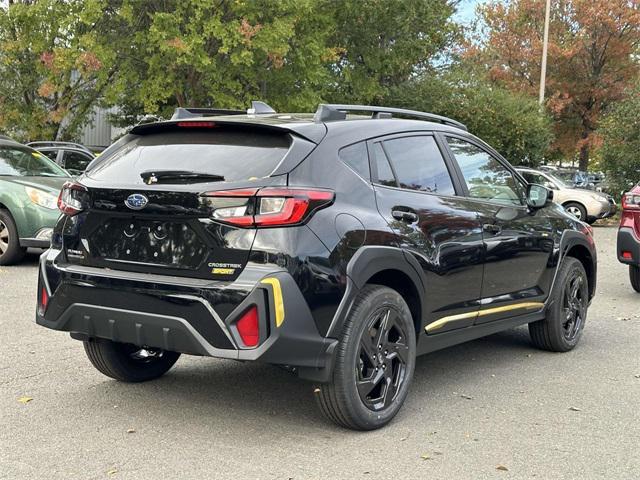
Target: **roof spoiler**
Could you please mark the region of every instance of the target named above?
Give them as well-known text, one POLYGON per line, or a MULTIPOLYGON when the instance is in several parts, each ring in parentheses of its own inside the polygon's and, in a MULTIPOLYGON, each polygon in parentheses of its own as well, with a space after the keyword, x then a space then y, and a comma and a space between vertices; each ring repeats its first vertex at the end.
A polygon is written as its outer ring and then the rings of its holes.
POLYGON ((251 101, 251 107, 245 111, 242 110, 211 108, 190 108, 179 107, 175 110, 171 120, 182 120, 207 116, 228 115, 240 115, 247 114, 251 115, 270 114, 274 114, 277 112, 266 103, 259 101, 251 101))
POLYGON ((458 128, 467 131, 467 127, 463 124, 450 118, 430 113, 397 108, 363 105, 329 104, 320 104, 314 116, 314 121, 319 123, 343 120, 347 119, 347 112, 367 112, 371 113, 373 119, 392 119, 394 114, 407 117, 411 117, 423 120, 440 123, 458 128))

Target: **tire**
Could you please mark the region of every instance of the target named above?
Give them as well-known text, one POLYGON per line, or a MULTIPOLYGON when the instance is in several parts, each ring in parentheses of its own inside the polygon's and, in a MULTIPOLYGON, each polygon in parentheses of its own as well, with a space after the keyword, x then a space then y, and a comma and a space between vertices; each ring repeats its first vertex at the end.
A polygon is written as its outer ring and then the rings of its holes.
POLYGON ((635 265, 630 265, 629 268, 629 272, 630 282, 632 286, 635 291, 640 293, 640 267, 635 265))
POLYGON ((394 418, 406 398, 415 367, 416 349, 416 337, 414 323, 408 306, 399 293, 385 286, 367 285, 361 290, 345 323, 336 350, 336 358, 331 380, 326 384, 316 385, 314 391, 320 410, 330 420, 343 427, 356 430, 371 430, 383 427, 394 418), (356 385, 360 380, 361 388, 356 385))
POLYGON ((582 221, 586 221, 587 217, 587 213, 585 208, 582 204, 575 202, 569 202, 563 205, 565 211, 566 211, 578 219, 582 221))
POLYGON ((173 366, 180 356, 178 352, 165 351, 157 349, 145 349, 129 344, 119 343, 108 340, 93 339, 83 342, 86 354, 94 367, 104 375, 123 382, 142 382, 158 378, 164 374, 173 366))
POLYGON ((540 349, 555 352, 565 352, 573 349, 579 342, 586 320, 589 297, 588 288, 588 279, 584 268, 580 261, 572 257, 566 257, 559 269, 550 297, 545 320, 529 323, 529 332, 533 345, 540 349))
POLYGON ((13 218, 7 210, 0 210, 0 265, 10 265, 20 262, 26 254, 26 248, 20 247, 17 228, 13 218))

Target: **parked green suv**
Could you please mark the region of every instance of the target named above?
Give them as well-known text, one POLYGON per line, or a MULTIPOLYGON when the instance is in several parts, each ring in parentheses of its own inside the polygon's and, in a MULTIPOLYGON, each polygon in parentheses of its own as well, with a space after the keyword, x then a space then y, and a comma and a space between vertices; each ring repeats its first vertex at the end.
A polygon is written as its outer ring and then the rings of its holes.
POLYGON ((28 247, 48 248, 53 227, 60 213, 57 207, 57 198, 62 185, 71 178, 67 172, 45 156, 33 149, 10 140, 0 139, 0 266, 20 262, 28 247))

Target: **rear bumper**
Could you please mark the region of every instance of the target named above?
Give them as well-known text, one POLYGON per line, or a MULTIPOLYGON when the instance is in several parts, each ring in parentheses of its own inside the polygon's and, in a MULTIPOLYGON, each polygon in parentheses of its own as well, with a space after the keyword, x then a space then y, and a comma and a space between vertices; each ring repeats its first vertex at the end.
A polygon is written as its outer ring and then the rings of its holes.
POLYGON ((636 236, 632 228, 626 227, 620 227, 617 236, 617 254, 618 260, 622 263, 632 265, 640 265, 640 241, 636 236), (626 258, 622 255, 626 252, 631 255, 631 258, 626 258))
POLYGON ((44 315, 36 313, 36 323, 50 329, 69 332, 76 339, 102 338, 118 342, 164 349, 183 353, 241 360, 258 361, 295 367, 301 377, 321 381, 329 378, 336 340, 320 336, 307 304, 292 277, 285 271, 267 271, 262 267, 247 267, 235 282, 214 282, 172 277, 116 272, 100 269, 56 264, 57 250, 49 250, 41 256, 39 287, 39 306, 43 288, 49 297, 44 315), (252 306, 257 306, 260 320, 260 343, 254 349, 243 346, 234 323, 252 306), (277 311, 280 297, 282 308, 277 311))

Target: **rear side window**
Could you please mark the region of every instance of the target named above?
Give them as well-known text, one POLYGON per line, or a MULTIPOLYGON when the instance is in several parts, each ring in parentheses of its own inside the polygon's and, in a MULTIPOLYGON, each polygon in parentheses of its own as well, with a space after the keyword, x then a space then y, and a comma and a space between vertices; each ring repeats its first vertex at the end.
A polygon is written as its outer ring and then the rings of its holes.
POLYGON ((443 157, 434 138, 430 136, 413 136, 393 139, 384 142, 384 149, 388 156, 401 188, 443 195, 455 195, 455 190, 443 157))
POLYGON ((89 163, 91 162, 92 158, 85 154, 79 152, 71 151, 64 151, 64 168, 69 169, 80 171, 84 171, 89 163))
POLYGON ((369 181, 370 177, 369 163, 367 150, 365 142, 361 142, 342 148, 339 152, 339 158, 363 178, 369 181))
POLYGON ((109 154, 100 156, 87 175, 103 180, 119 182, 126 180, 130 182, 143 183, 139 173, 151 171, 177 170, 223 176, 225 181, 249 180, 269 176, 286 154, 290 145, 289 135, 266 133, 254 130, 246 131, 218 128, 205 131, 189 129, 137 136, 123 146, 109 154))

